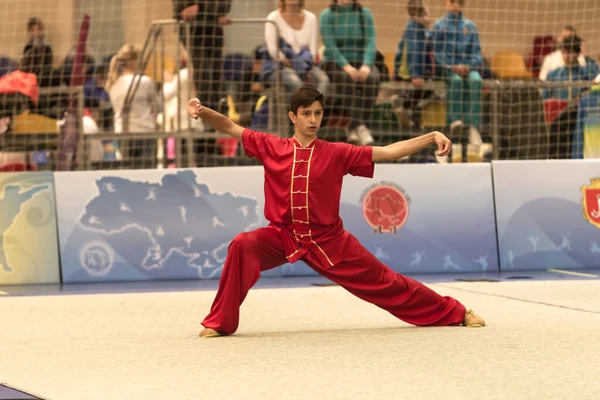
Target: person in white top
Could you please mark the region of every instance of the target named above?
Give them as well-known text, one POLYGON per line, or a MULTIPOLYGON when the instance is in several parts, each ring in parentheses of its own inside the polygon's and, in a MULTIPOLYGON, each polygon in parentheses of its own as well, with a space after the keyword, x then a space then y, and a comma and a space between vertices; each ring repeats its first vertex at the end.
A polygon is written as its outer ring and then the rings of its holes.
MULTIPOLYGON (((158 118, 159 124, 163 124, 163 118, 166 125, 166 131, 172 132, 179 130, 179 121, 181 124, 181 130, 187 130, 190 126, 190 120, 187 109, 187 103, 191 93, 195 93, 191 85, 192 74, 187 66, 187 59, 184 59, 185 65, 182 62, 182 68, 171 77, 171 79, 166 79, 163 85, 163 93, 165 104, 165 118, 160 113, 158 118)), ((201 119, 195 120, 191 118, 191 127, 199 130, 203 130, 203 124, 201 119)))
MULTIPOLYGON (((548 73, 555 69, 565 66, 563 56, 560 48, 563 40, 565 37, 570 36, 576 34, 576 30, 572 26, 568 25, 563 28, 561 34, 557 38, 557 50, 545 56, 542 66, 540 70, 539 79, 543 81, 547 80, 548 73)), ((578 58, 578 62, 580 66, 585 67, 586 65, 586 61, 585 56, 582 51, 578 58)))
MULTIPOLYGON (((115 133, 129 132, 133 133, 146 132, 157 132, 155 110, 158 98, 155 84, 152 79, 146 76, 136 77, 136 83, 139 79, 139 84, 131 102, 128 117, 123 113, 123 106, 130 86, 133 81, 140 50, 135 45, 124 45, 110 61, 108 77, 105 89, 109 95, 112 107, 115 113, 114 117, 115 133)), ((138 157, 156 157, 156 140, 148 139, 129 141, 130 148, 129 156, 138 157)))
MULTIPOLYGON (((314 86, 322 93, 327 93, 329 79, 326 73, 317 65, 318 50, 317 48, 319 29, 316 15, 304 9, 304 0, 280 0, 278 9, 272 12, 267 16, 267 20, 272 21, 276 24, 277 28, 271 22, 267 22, 265 28, 265 40, 269 56, 274 60, 279 59, 281 67, 280 71, 281 81, 288 92, 292 92, 306 84, 314 86), (310 51, 312 58, 312 64, 305 77, 300 75, 293 65, 292 61, 288 59, 280 49, 277 37, 277 29, 279 33, 279 38, 286 42, 293 50, 296 55, 303 51, 310 51), (304 80, 308 77, 308 82, 304 80)), ((274 71, 266 74, 265 79, 270 82, 275 82, 276 77, 274 71)))

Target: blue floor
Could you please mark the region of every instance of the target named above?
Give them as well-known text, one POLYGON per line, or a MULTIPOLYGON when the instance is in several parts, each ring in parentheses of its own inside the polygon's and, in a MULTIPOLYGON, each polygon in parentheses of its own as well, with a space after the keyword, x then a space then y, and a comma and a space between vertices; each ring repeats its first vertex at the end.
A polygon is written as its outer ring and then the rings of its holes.
MULTIPOLYGON (((218 286, 218 280, 187 280, 183 281, 116 282, 110 283, 60 284, 34 285, 10 285, 0 286, 0 296, 25 296, 87 294, 118 293, 166 292, 181 291, 215 290, 218 286)), ((494 272, 480 273, 406 275, 409 277, 425 283, 470 282, 496 282, 522 280, 588 280, 600 279, 600 269, 586 269, 584 270, 551 270, 494 272)), ((261 278, 253 288, 259 289, 263 288, 284 288, 334 285, 328 280, 319 276, 303 276, 305 277, 267 278, 261 278)))
POLYGON ((3 385, 0 385, 0 400, 41 400, 40 398, 26 393, 15 389, 13 389, 3 385))

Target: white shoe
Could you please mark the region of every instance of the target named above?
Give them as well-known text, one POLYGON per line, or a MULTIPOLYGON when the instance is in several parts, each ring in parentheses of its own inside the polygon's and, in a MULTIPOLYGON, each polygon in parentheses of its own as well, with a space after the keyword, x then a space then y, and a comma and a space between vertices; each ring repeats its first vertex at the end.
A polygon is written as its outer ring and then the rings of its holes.
POLYGON ((450 135, 453 141, 454 141, 461 137, 459 134, 463 127, 464 127, 464 123, 462 121, 458 120, 453 122, 450 125, 450 135))
POLYGON ((483 142, 482 141, 481 135, 479 131, 474 126, 470 126, 469 129, 469 143, 477 146, 481 146, 483 142))
POLYGON ((399 122, 401 127, 404 128, 411 128, 415 126, 415 124, 413 120, 412 119, 412 111, 406 109, 402 107, 400 108, 395 108, 394 111, 396 117, 399 122))
POLYGON ((364 146, 368 145, 372 145, 374 143, 374 139, 371 134, 370 130, 364 125, 360 125, 357 129, 356 128, 360 142, 360 144, 364 146))
POLYGON ((469 146, 468 144, 469 149, 468 151, 479 155, 481 150, 481 147, 483 143, 480 132, 473 126, 471 126, 470 125, 468 134, 469 146))
POLYGON ((490 143, 483 143, 480 147, 480 151, 479 155, 483 158, 481 159, 485 159, 492 156, 493 150, 493 145, 490 143))
POLYGON ((347 141, 351 144, 357 145, 360 143, 360 139, 358 133, 356 129, 353 129, 349 131, 347 141))

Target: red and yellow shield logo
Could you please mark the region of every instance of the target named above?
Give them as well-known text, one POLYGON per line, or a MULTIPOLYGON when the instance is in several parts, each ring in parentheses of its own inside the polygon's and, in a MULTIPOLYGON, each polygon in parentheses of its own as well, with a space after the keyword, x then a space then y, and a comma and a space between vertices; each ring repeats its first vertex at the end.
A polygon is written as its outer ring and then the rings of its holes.
POLYGON ((583 206, 583 214, 587 221, 593 225, 600 229, 600 178, 593 178, 589 180, 591 184, 584 186, 581 188, 583 196, 582 202, 583 206))
POLYGON ((362 203, 363 215, 366 221, 376 233, 396 233, 407 222, 409 207, 409 200, 402 189, 395 184, 386 182, 382 184, 377 184, 368 189, 363 196, 362 203))

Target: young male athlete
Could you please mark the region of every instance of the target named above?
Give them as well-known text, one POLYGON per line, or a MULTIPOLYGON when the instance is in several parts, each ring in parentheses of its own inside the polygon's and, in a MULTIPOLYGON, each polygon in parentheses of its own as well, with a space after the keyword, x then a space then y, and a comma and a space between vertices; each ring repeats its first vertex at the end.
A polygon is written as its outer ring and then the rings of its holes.
POLYGON ((323 115, 323 95, 312 87, 304 86, 291 95, 289 117, 295 126, 293 138, 286 138, 242 128, 224 116, 202 105, 198 99, 191 99, 188 104, 189 115, 194 119, 201 118, 219 131, 241 140, 247 155, 258 159, 264 167, 265 218, 271 223, 266 227, 237 235, 230 244, 220 280, 217 294, 209 313, 202 322, 201 338, 234 334, 238 327, 240 307, 250 289, 260 277, 260 273, 286 263, 301 260, 321 275, 338 284, 354 295, 383 309, 405 322, 420 326, 440 326, 463 325, 470 327, 485 326, 484 320, 453 298, 442 296, 420 283, 393 271, 368 252, 353 235, 344 230, 339 210, 343 177, 347 174, 373 178, 374 162, 395 160, 414 153, 432 144, 437 145, 438 156, 449 154, 451 141, 440 132, 432 132, 418 137, 384 146, 356 146, 345 143, 335 143, 319 140, 317 134, 323 115))

